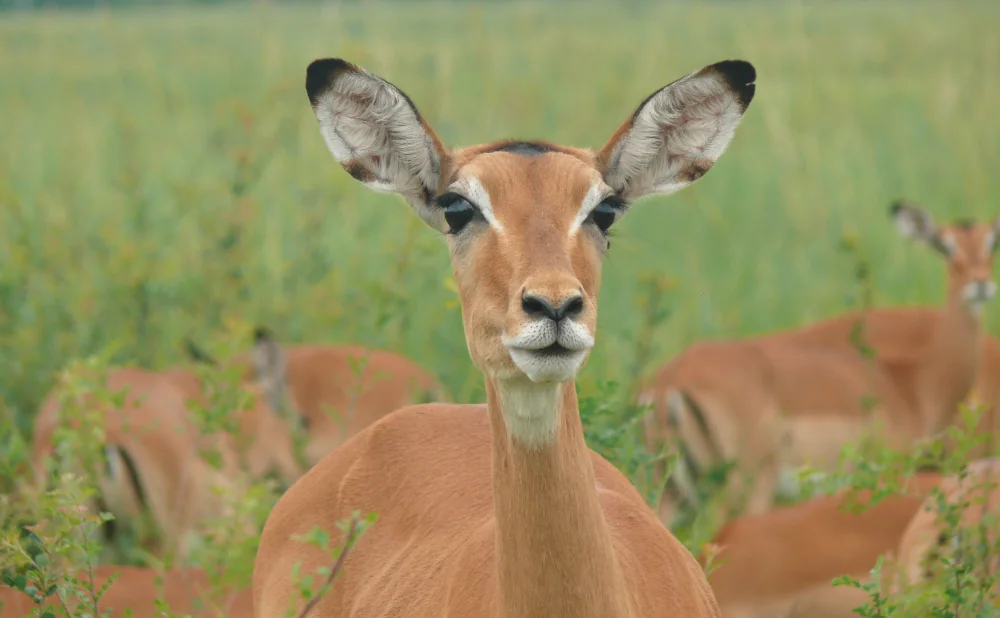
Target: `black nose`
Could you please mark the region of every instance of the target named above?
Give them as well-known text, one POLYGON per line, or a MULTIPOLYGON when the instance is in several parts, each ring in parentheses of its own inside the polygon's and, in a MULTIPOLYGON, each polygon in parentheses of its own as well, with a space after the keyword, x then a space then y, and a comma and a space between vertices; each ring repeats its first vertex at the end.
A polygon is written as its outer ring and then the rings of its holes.
POLYGON ((529 315, 536 316, 543 315, 552 320, 557 322, 567 317, 574 317, 580 314, 584 308, 584 304, 582 296, 577 294, 568 298, 562 302, 560 306, 555 307, 545 298, 535 295, 527 294, 529 295, 522 295, 522 309, 529 315))

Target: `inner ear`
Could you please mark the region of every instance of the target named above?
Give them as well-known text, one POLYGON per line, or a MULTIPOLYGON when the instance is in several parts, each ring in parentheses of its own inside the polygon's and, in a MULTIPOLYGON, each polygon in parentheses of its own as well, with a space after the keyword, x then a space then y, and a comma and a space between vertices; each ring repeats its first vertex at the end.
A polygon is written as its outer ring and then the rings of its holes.
POLYGON ((926 210, 902 200, 897 200, 890 205, 889 213, 901 235, 912 240, 925 242, 938 251, 946 255, 950 254, 953 249, 948 247, 941 237, 939 230, 931 214, 926 210))
POLYGON ((396 193, 403 196, 419 216, 435 229, 444 230, 444 223, 440 211, 432 207, 431 201, 437 190, 448 155, 438 138, 407 95, 391 83, 341 59, 323 59, 312 62, 307 69, 306 89, 326 146, 333 156, 350 175, 373 190, 396 193))
POLYGON ((606 182, 624 199, 632 201, 649 194, 664 194, 676 191, 701 178, 717 161, 728 147, 741 120, 755 93, 756 71, 750 63, 738 59, 713 64, 673 82, 650 95, 620 127, 598 154, 597 161, 606 182))

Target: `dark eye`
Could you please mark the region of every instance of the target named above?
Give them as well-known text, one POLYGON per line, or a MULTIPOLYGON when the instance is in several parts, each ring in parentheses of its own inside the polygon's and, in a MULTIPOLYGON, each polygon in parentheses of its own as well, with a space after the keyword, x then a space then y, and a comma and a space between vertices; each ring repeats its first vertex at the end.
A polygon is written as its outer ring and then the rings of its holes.
POLYGON ((463 229, 474 219, 483 217, 476 207, 471 204, 467 199, 457 194, 452 193, 443 195, 436 200, 438 205, 443 209, 445 219, 449 227, 448 233, 453 235, 459 233, 463 229))
POLYGON ((620 200, 616 197, 606 199, 602 202, 588 215, 587 222, 592 223, 598 227, 602 233, 606 235, 616 219, 616 215, 620 209, 620 200))

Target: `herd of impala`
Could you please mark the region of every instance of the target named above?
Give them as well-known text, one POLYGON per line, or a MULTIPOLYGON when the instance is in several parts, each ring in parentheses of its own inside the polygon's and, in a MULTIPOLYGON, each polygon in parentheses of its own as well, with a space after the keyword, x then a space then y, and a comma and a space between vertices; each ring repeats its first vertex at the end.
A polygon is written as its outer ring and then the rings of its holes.
MULTIPOLYGON (((969 483, 1000 473, 1000 465, 985 456, 969 462, 967 478, 921 472, 902 480, 907 491, 858 514, 844 510, 842 493, 782 507, 773 504, 788 474, 804 464, 831 471, 842 447, 864 436, 880 437, 898 449, 911 448, 956 424, 961 406, 981 402, 987 410, 977 431, 993 435, 994 406, 1000 396, 1000 344, 981 327, 982 309, 995 292, 991 268, 1000 222, 937 224, 924 209, 900 201, 889 212, 902 235, 938 252, 947 263, 947 297, 943 308, 886 308, 842 315, 802 328, 752 338, 696 343, 663 366, 642 388, 638 398, 650 406, 643 429, 650 449, 678 448, 682 455, 657 508, 647 505, 624 475, 585 445, 574 380, 595 342, 598 291, 609 229, 643 197, 674 192, 701 178, 724 153, 755 93, 755 68, 745 61, 720 61, 670 83, 647 97, 597 151, 540 142, 504 141, 465 148, 446 148, 408 96, 391 83, 341 59, 324 59, 309 64, 305 87, 325 145, 347 173, 372 189, 401 195, 423 222, 447 237, 469 353, 485 379, 485 404, 452 405, 433 375, 399 354, 353 346, 281 345, 267 329, 256 330, 252 352, 234 359, 255 404, 239 414, 239 436, 199 434, 189 408, 206 397, 197 374, 183 367, 160 371, 121 366, 109 374, 109 387, 129 391, 121 406, 105 408, 106 460, 97 504, 123 523, 148 514, 162 531, 162 550, 185 556, 198 523, 219 513, 217 486, 234 482, 241 471, 254 478, 276 473, 287 487, 261 533, 251 589, 230 591, 199 614, 271 618, 302 612, 305 602, 291 574, 329 566, 329 553, 291 538, 319 527, 342 540, 337 524, 356 512, 375 512, 379 519, 346 554, 333 587, 310 608, 310 616, 504 618, 776 617, 850 616, 866 593, 830 584, 839 574, 868 578, 879 556, 888 554, 897 566, 882 578, 887 591, 932 575, 927 556, 952 547, 927 506, 935 486, 953 501, 978 490, 1000 509, 1000 491, 969 483), (680 503, 697 506, 696 485, 707 470, 723 462, 735 463, 728 478, 729 518, 714 539, 716 569, 705 575, 704 556, 693 556, 668 530, 680 503), (197 456, 206 444, 222 453, 222 468, 210 467, 197 456), (293 427, 307 433, 305 464, 294 456, 293 427), (851 339, 858 326, 875 354, 864 354, 851 339), (360 375, 352 369, 357 358, 367 361, 360 375)), ((97 579, 122 573, 103 600, 117 615, 155 616, 152 569, 103 565, 97 579)), ((37 484, 46 482, 45 461, 60 423, 60 399, 55 391, 46 399, 36 421, 32 458, 37 484)), ((176 610, 194 612, 193 600, 207 595, 206 575, 194 568, 166 572, 166 600, 176 610)), ((3 616, 23 615, 30 603, 23 594, 5 588, 3 616)), ((961 515, 970 523, 982 514, 969 510, 961 515)))

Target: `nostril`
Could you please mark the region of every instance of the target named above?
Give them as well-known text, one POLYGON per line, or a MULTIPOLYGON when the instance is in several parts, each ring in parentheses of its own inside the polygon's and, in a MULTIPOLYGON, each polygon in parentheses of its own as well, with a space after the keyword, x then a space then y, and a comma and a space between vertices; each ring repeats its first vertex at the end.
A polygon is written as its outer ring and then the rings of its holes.
POLYGON ((522 308, 526 314, 534 316, 539 316, 543 315, 553 320, 558 320, 559 318, 556 311, 549 302, 539 296, 531 295, 522 295, 522 308))
POLYGON ((574 317, 579 315, 584 310, 584 302, 582 296, 576 296, 566 301, 558 311, 561 317, 574 317))
POLYGON ((536 295, 528 294, 522 296, 522 308, 526 314, 533 316, 544 316, 554 321, 559 321, 567 317, 574 317, 582 313, 584 306, 584 301, 582 295, 576 295, 564 301, 559 307, 554 307, 547 299, 536 295))

